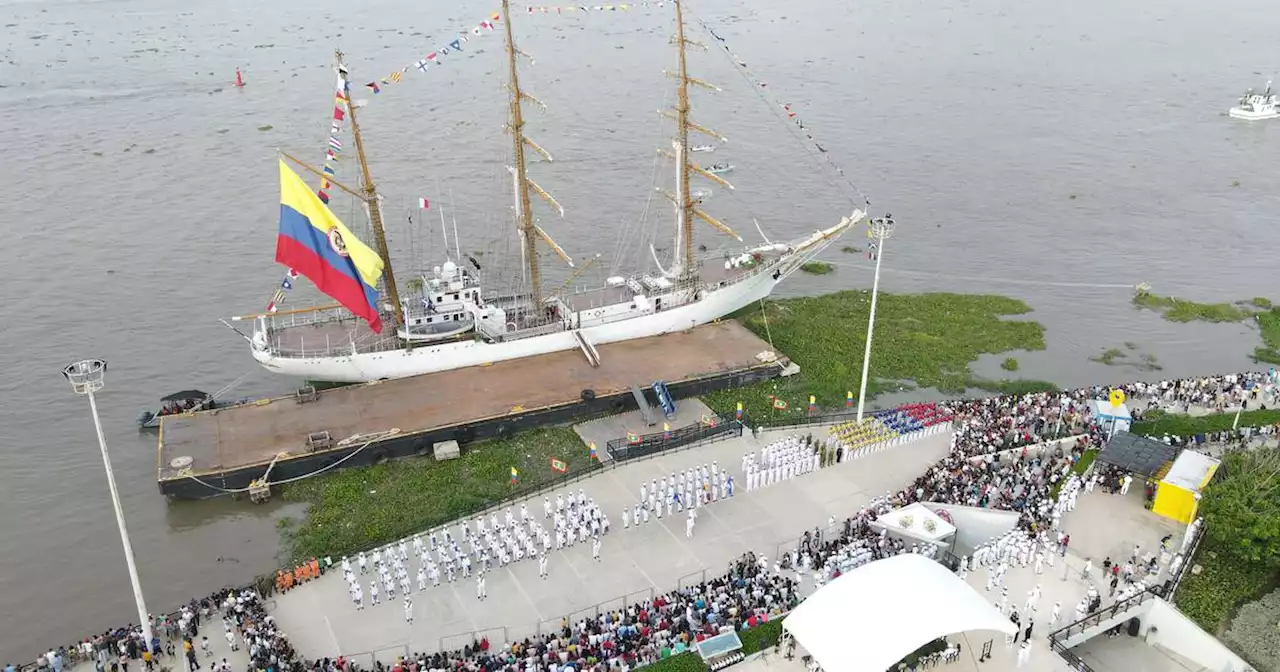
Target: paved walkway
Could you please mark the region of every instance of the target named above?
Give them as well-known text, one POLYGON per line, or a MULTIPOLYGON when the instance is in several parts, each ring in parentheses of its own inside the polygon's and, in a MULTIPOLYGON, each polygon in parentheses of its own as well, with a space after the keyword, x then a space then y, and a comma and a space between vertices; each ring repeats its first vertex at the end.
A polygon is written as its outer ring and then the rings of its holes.
MULTIPOLYGON (((374 657, 386 661, 405 653, 460 648, 482 633, 497 642, 557 627, 563 617, 591 614, 650 596, 717 575, 748 550, 775 557, 780 544, 792 545, 807 527, 826 526, 829 516, 850 516, 873 497, 904 486, 947 453, 950 435, 944 432, 755 491, 741 490, 741 456, 773 441, 808 431, 775 432, 735 438, 628 464, 575 484, 606 511, 614 527, 604 539, 601 562, 591 560, 589 543, 551 554, 548 580, 538 579, 537 563, 526 560, 489 573, 487 581, 488 600, 478 601, 474 578, 413 593, 415 624, 406 625, 401 598, 356 612, 340 572, 333 572, 279 597, 273 615, 303 656, 313 658, 341 653, 365 665, 374 657), (685 539, 684 516, 679 514, 626 530, 621 527, 621 509, 638 501, 640 484, 687 467, 716 461, 733 475, 738 485, 737 496, 701 508, 693 539, 685 539)), ((541 497, 529 503, 530 512, 541 515, 541 497)))

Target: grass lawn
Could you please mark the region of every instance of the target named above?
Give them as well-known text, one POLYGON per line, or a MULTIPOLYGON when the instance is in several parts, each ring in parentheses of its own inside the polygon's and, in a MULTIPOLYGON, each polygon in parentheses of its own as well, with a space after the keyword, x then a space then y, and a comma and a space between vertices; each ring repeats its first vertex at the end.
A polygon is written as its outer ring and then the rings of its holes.
MULTIPOLYGON (((1058 388, 1042 381, 988 381, 976 379, 969 367, 981 354, 1045 349, 1044 328, 1036 322, 1005 320, 1006 316, 1025 315, 1032 310, 1022 301, 1000 296, 939 293, 906 295, 879 294, 869 395, 892 387, 895 381, 909 381, 921 387, 936 387, 949 393, 976 387, 1004 394, 1058 388)), ((822 408, 843 408, 847 392, 858 390, 864 347, 870 292, 846 291, 820 296, 778 300, 740 312, 735 318, 791 358, 802 369, 798 375, 737 389, 706 394, 702 399, 717 412, 732 413, 740 400, 748 416, 764 424, 783 422, 806 415, 810 394, 822 408), (774 409, 773 396, 787 403, 786 410, 774 409)))
POLYGON ((336 471, 284 486, 280 494, 285 500, 310 504, 303 520, 286 522, 281 528, 287 552, 292 559, 329 555, 338 556, 364 550, 461 517, 490 502, 500 500, 513 492, 510 470, 514 465, 519 472, 519 487, 531 489, 562 476, 549 468, 552 456, 567 463, 569 475, 592 467, 586 448, 571 428, 551 428, 525 432, 510 438, 485 441, 469 445, 459 459, 439 462, 430 457, 402 459, 374 466, 336 471))
MULTIPOLYGON (((1220 431, 1230 429, 1235 419, 1236 412, 1193 416, 1181 414, 1161 414, 1153 419, 1134 422, 1130 430, 1133 434, 1158 436, 1165 434, 1184 437, 1202 433, 1220 431)), ((1280 409, 1246 411, 1240 414, 1239 427, 1258 427, 1280 423, 1280 409)))

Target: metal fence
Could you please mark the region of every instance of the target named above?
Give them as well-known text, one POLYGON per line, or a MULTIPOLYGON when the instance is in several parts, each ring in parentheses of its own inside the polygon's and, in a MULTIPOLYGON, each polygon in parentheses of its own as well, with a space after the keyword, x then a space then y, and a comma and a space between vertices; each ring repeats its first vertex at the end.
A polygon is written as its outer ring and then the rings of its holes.
POLYGON ((742 436, 744 426, 732 417, 718 415, 711 418, 711 422, 702 422, 666 431, 611 440, 607 442, 607 450, 614 461, 623 462, 714 438, 742 436))
POLYGON ((399 659, 408 659, 410 652, 408 644, 400 644, 371 651, 352 654, 344 654, 344 658, 358 668, 366 670, 374 670, 378 661, 388 666, 393 665, 399 659))
POLYGON ((510 641, 508 635, 508 627, 498 627, 469 631, 442 636, 438 639, 439 652, 460 650, 468 645, 479 647, 481 640, 488 640, 491 648, 499 649, 510 641))
POLYGON ((651 587, 615 597, 585 608, 580 609, 565 615, 544 619, 538 622, 536 629, 538 636, 556 633, 566 625, 570 625, 585 618, 598 618, 601 613, 607 613, 617 611, 625 611, 628 606, 652 601, 655 595, 655 589, 651 587))

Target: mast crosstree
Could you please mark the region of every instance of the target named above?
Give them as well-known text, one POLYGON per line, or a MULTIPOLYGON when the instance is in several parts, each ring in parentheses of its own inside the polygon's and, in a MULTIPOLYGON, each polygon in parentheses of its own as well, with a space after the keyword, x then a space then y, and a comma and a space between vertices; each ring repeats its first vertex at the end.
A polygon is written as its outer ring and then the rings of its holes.
POLYGON ((522 103, 527 100, 545 110, 545 105, 539 100, 521 90, 518 75, 517 56, 531 57, 516 47, 511 26, 509 0, 502 0, 502 14, 506 36, 506 48, 509 64, 510 105, 508 131, 512 134, 514 166, 509 167, 515 181, 515 199, 518 229, 520 233, 524 260, 529 281, 531 297, 535 306, 542 302, 541 271, 538 258, 538 240, 542 240, 554 252, 572 268, 573 262, 571 258, 536 221, 531 210, 531 190, 563 216, 564 209, 553 196, 528 177, 525 152, 526 146, 549 161, 553 161, 552 155, 523 133, 524 121, 522 103))
POLYGON ((677 207, 676 243, 681 252, 677 265, 678 275, 687 279, 695 275, 697 270, 694 252, 693 219, 700 219, 720 231, 741 241, 741 237, 728 226, 697 208, 690 187, 690 175, 694 173, 731 190, 735 187, 725 179, 689 162, 689 131, 695 131, 727 143, 728 139, 719 133, 689 120, 689 112, 691 108, 689 90, 691 85, 719 92, 720 88, 703 80, 689 76, 687 65, 687 46, 691 45, 702 49, 706 46, 688 39, 685 34, 682 0, 673 0, 676 12, 676 34, 672 40, 678 51, 678 72, 665 74, 678 80, 677 102, 675 110, 660 110, 661 114, 676 121, 676 136, 672 143, 674 153, 663 150, 658 151, 676 162, 677 170, 676 194, 661 190, 677 207))

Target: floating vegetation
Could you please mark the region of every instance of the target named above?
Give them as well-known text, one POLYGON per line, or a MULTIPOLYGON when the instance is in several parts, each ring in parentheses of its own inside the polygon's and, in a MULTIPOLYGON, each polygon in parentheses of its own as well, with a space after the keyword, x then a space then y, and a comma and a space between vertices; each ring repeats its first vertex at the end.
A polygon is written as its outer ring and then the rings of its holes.
MULTIPOLYGON (((1155 355, 1147 353, 1141 354, 1136 358, 1130 358, 1129 353, 1118 348, 1110 348, 1095 356, 1088 358, 1092 361, 1111 366, 1128 366, 1143 371, 1155 371, 1163 369, 1158 363, 1155 355)), ((1137 351, 1137 345, 1132 342, 1125 342, 1125 346, 1128 351, 1137 351)))
POLYGON ((1118 359, 1122 359, 1127 356, 1125 352, 1118 349, 1113 348, 1106 350, 1100 355, 1090 358, 1090 360, 1107 365, 1113 365, 1118 359))
POLYGON ((1018 370, 1019 366, 1019 363, 1017 359, 1012 357, 1007 357, 1001 363, 1001 368, 1010 372, 1018 370))
POLYGON ((861 253, 861 249, 850 245, 846 245, 841 248, 841 252, 848 254, 854 254, 861 253))
POLYGON ((832 273, 835 269, 831 263, 814 261, 803 264, 799 269, 803 272, 816 275, 824 275, 832 273))
POLYGON ((257 130, 262 131, 269 131, 273 129, 273 126, 269 124, 265 124, 267 125, 263 125, 259 126, 257 130))
POLYGON ((1171 297, 1164 297, 1150 293, 1144 284, 1132 299, 1136 306, 1161 312, 1166 320, 1181 322, 1201 321, 1212 322, 1253 322, 1259 329, 1264 346, 1255 348, 1251 356, 1257 362, 1280 364, 1280 308, 1273 305, 1272 301, 1264 297, 1256 297, 1233 304, 1223 303, 1208 304, 1186 301, 1171 297))
MULTIPOLYGON (((983 354, 998 354, 1018 350, 1044 350, 1044 327, 1035 321, 1002 319, 1006 316, 1029 314, 1030 306, 1019 300, 996 295, 926 294, 891 294, 879 293, 876 325, 872 348, 872 376, 868 383, 869 395, 900 388, 902 381, 951 393, 976 388, 998 392, 1060 389, 1051 382, 1013 380, 993 381, 976 378, 969 367, 983 354)), ((870 299, 870 291, 846 291, 820 296, 778 300, 739 313, 736 318, 760 337, 766 339, 801 368, 799 374, 738 389, 716 391, 702 398, 716 412, 733 413, 739 400, 757 423, 805 416, 809 395, 815 395, 820 407, 843 409, 846 393, 859 388, 870 299), (787 403, 787 410, 774 410, 774 396, 787 403)))

